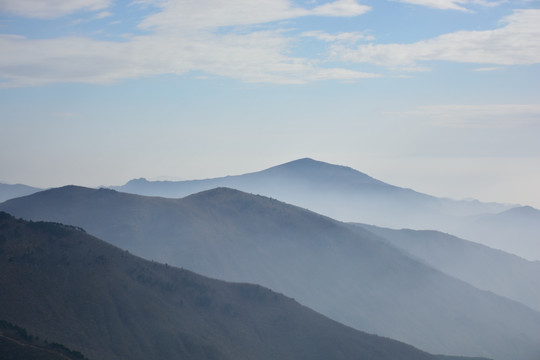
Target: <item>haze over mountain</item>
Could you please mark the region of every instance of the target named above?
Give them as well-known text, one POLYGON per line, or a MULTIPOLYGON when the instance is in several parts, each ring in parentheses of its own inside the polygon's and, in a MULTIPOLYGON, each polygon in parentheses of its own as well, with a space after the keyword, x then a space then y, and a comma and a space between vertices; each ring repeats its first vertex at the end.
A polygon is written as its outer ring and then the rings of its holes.
POLYGON ((8 184, 0 183, 0 202, 2 202, 10 199, 28 195, 43 190, 41 189, 21 184, 8 184))
POLYGON ((451 235, 435 231, 400 230, 396 230, 360 224, 358 226, 382 237, 390 243, 432 266, 450 275, 465 281, 480 289, 488 290, 495 293, 520 302, 540 312, 540 261, 529 261, 517 256, 476 243, 461 239, 451 235))
POLYGON ((495 214, 487 214, 468 217, 462 219, 449 228, 453 234, 488 245, 493 248, 502 249, 514 253, 531 260, 540 260, 540 210, 534 208, 529 206, 520 206, 495 214))
POLYGON ((410 257, 369 232, 353 232, 347 225, 309 211, 271 199, 222 188, 200 193, 181 199, 171 199, 133 195, 105 189, 98 190, 71 186, 49 190, 0 204, 0 209, 28 219, 57 221, 79 226, 111 243, 143 257, 187 268, 206 275, 228 280, 257 283, 288 295, 334 319, 359 329, 405 341, 430 352, 489 357, 499 360, 537 360, 540 355, 540 314, 521 304, 475 288, 468 284, 440 272, 410 257))
MULTIPOLYGON (((203 277, 194 273, 138 258, 78 230, 58 224, 41 222, 33 223, 17 220, 5 213, 0 213, 0 318, 19 324, 32 333, 49 339, 54 338, 74 349, 81 350, 92 359, 109 360, 125 359, 138 360, 156 359, 217 360, 249 359, 272 360, 315 359, 429 360, 444 359, 423 352, 403 343, 351 329, 314 312, 291 299, 256 285, 227 283, 203 277)), ((24 343, 19 342, 19 349, 9 349, 21 356, 21 347, 27 348, 24 343)), ((47 360, 68 359, 48 356, 47 360)), ((13 344, 3 344, 3 334, 0 338, 0 346, 13 344)), ((32 355, 40 355, 35 350, 32 355)))
POLYGON ((399 207, 388 213, 388 218, 406 215, 407 211, 413 210, 414 214, 407 217, 403 222, 420 221, 417 217, 425 209, 437 210, 449 215, 470 215, 499 212, 509 209, 514 205, 491 203, 483 203, 472 200, 457 201, 448 199, 442 199, 385 183, 349 167, 330 164, 308 158, 303 158, 257 172, 239 175, 200 180, 176 181, 148 181, 143 178, 130 181, 122 186, 110 186, 115 190, 143 195, 176 198, 183 197, 194 193, 219 187, 228 187, 247 192, 269 196, 307 208, 317 208, 311 210, 345 221, 352 221, 359 216, 378 218, 373 213, 377 210, 392 210, 385 208, 391 205, 399 207), (362 207, 351 207, 354 199, 365 203, 362 207), (383 201, 382 205, 374 201, 383 201), (360 214, 354 213, 361 210, 360 214), (369 206, 373 206, 370 212, 369 206))
POLYGON ((144 179, 132 180, 122 186, 110 187, 120 191, 144 195, 176 198, 221 186, 233 188, 250 193, 268 196, 289 203, 297 205, 342 221, 358 222, 393 228, 430 229, 439 230, 455 234, 463 238, 516 254, 531 260, 540 259, 540 215, 536 215, 529 221, 530 216, 516 211, 513 217, 499 216, 493 219, 487 215, 501 213, 518 205, 484 203, 473 200, 454 200, 434 197, 411 190, 387 184, 351 168, 326 163, 306 158, 280 165, 261 171, 248 174, 201 180, 181 181, 148 181, 144 179))

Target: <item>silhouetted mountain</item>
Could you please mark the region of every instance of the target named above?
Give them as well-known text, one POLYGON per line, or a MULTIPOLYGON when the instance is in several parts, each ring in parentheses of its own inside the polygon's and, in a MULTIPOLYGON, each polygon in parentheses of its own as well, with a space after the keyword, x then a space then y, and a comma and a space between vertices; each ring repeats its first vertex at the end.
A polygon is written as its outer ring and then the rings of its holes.
POLYGON ((0 183, 0 203, 7 200, 23 196, 29 195, 44 189, 42 189, 31 187, 26 185, 18 184, 10 185, 12 184, 6 184, 0 183))
POLYGON ((450 275, 465 281, 480 289, 491 291, 495 293, 520 302, 540 312, 540 261, 529 261, 520 257, 476 243, 464 240, 451 235, 435 231, 395 230, 360 224, 356 224, 361 227, 388 240, 391 244, 434 267, 450 275))
POLYGON ((438 198, 411 190, 387 184, 349 167, 330 164, 306 158, 269 168, 262 171, 240 175, 200 180, 178 181, 148 181, 143 178, 130 181, 122 186, 110 187, 116 190, 143 195, 175 198, 184 197, 194 193, 219 187, 228 187, 251 193, 272 197, 345 221, 358 221, 359 217, 370 223, 406 224, 417 223, 421 226, 428 224, 425 218, 434 219, 441 215, 470 215, 499 212, 510 208, 511 206, 493 203, 483 203, 476 201, 457 201, 438 198))
POLYGON ((413 259, 369 232, 354 232, 347 225, 309 211, 261 196, 256 196, 229 189, 220 188, 178 199, 153 198, 127 194, 105 189, 95 190, 71 186, 42 192, 6 202, 0 208, 27 219, 56 221, 79 226, 107 241, 146 258, 184 267, 205 275, 227 280, 258 283, 288 295, 334 319, 362 330, 402 340, 431 352, 509 359, 538 360, 540 352, 540 314, 518 303, 475 288, 413 259))
POLYGON ((329 164, 305 158, 273 167, 262 171, 241 175, 202 180, 180 181, 148 181, 144 179, 132 180, 123 186, 111 187, 116 190, 143 195, 177 198, 217 187, 228 187, 251 193, 264 195, 320 213, 342 221, 358 222, 393 228, 430 229, 452 233, 466 239, 514 253, 529 259, 540 259, 539 221, 537 216, 533 225, 521 227, 516 224, 522 221, 513 218, 499 217, 492 222, 497 224, 495 231, 489 216, 508 210, 516 205, 485 203, 474 200, 464 200, 460 201, 434 197, 411 190, 387 184, 348 167, 329 164))
MULTIPOLYGON (((78 230, 60 224, 41 222, 31 223, 16 219, 5 213, 0 213, 0 317, 7 319, 45 337, 58 339, 72 348, 81 350, 91 358, 103 360, 122 359, 139 360, 156 359, 164 360, 173 359, 197 360, 246 359, 274 360, 279 359, 312 359, 316 360, 367 359, 434 360, 438 358, 399 342, 354 330, 324 317, 286 297, 256 285, 233 284, 211 279, 183 270, 140 259, 78 230)), ((21 341, 18 349, 8 348, 17 355, 29 348, 21 341)), ((4 338, 3 333, 0 337, 0 346, 4 346, 4 338)), ((45 357, 51 360, 59 358, 45 357)))

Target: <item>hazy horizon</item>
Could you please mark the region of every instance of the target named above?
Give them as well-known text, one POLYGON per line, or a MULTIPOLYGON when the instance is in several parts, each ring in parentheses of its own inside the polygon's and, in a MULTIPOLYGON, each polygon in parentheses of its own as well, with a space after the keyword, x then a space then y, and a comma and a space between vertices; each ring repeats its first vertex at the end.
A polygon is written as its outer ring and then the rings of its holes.
POLYGON ((457 199, 472 198, 487 202, 516 203, 540 208, 540 101, 540 2, 536 0, 499 1, 481 0, 366 0, 180 1, 46 0, 36 1, 6 0, 0 4, 0 169, 0 182, 45 188, 73 184, 90 187, 120 185, 134 178, 189 180, 250 173, 303 157, 348 166, 390 184, 437 196, 457 199))
MULTIPOLYGON (((446 191, 438 184, 424 182, 418 179, 420 174, 400 174, 394 175, 405 181, 408 181, 409 185, 395 182, 391 179, 387 180, 348 165, 337 162, 329 164, 347 166, 388 184, 404 188, 409 188, 418 192, 442 198, 446 198, 456 200, 476 200, 487 203, 516 204, 514 205, 532 206, 536 208, 540 208, 540 201, 535 204, 533 196, 529 202, 512 201, 511 196, 507 198, 495 195, 496 199, 489 198, 489 194, 482 196, 464 196, 459 193, 460 189, 445 189, 451 191, 446 191), (444 194, 439 193, 444 191, 444 194)), ((18 184, 26 185, 44 189, 73 185, 94 188, 114 186, 121 186, 132 180, 144 178, 148 181, 180 181, 201 180, 231 176, 242 175, 260 171, 289 162, 272 164, 265 167, 260 167, 256 169, 246 170, 236 173, 228 172, 219 174, 216 170, 209 169, 201 172, 199 176, 188 177, 163 175, 161 176, 140 176, 127 179, 118 183, 113 183, 97 182, 92 183, 88 182, 77 183, 71 182, 64 182, 59 178, 59 182, 48 185, 43 185, 27 182, 22 182, 12 183, 0 180, 0 183, 13 185, 18 184)), ((464 183, 468 181, 467 174, 465 174, 458 180, 464 183)), ((299 160, 297 159, 291 159, 290 161, 299 160)), ((321 161, 318 158, 313 160, 321 161)))

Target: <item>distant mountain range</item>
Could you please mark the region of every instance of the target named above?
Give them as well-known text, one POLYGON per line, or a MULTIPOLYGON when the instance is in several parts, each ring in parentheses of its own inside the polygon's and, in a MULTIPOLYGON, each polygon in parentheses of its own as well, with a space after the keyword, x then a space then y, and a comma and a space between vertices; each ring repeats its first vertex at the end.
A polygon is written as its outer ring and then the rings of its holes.
POLYGON ((85 358, 80 351, 91 359, 108 360, 145 360, 149 359, 222 360, 250 359, 267 360, 284 359, 340 360, 359 359, 384 360, 457 360, 462 358, 433 356, 400 342, 354 330, 319 315, 291 299, 256 285, 226 283, 209 279, 188 271, 140 259, 74 228, 52 223, 22 221, 0 212, 0 315, 3 324, 18 323, 0 329, 0 351, 3 359, 18 360, 81 360, 85 358), (43 339, 54 339, 76 350, 69 350, 61 344, 36 345, 37 339, 28 335, 27 330, 43 339), (18 335, 8 334, 9 329, 25 330, 18 335))
POLYGON ((356 224, 358 226, 382 237, 391 244, 405 251, 412 256, 445 273, 469 283, 480 289, 487 290, 492 292, 520 302, 540 312, 540 261, 529 261, 517 256, 493 249, 480 244, 464 240, 451 235, 435 231, 395 230, 366 225, 356 224))
MULTIPOLYGON (((264 195, 320 213, 342 221, 358 222, 397 229, 404 228, 420 230, 439 230, 532 260, 540 260, 540 210, 515 204, 483 203, 476 200, 454 200, 427 195, 411 190, 387 184, 351 168, 304 158, 270 168, 262 171, 239 175, 200 180, 174 181, 148 181, 143 178, 129 181, 126 185, 109 187, 119 191, 142 195, 179 198, 202 191, 220 187, 228 187, 255 194, 264 195)), ((0 202, 33 193, 41 190, 23 185, 10 185, 0 184, 0 202)))
POLYGON ((262 171, 239 175, 200 180, 172 181, 148 181, 143 178, 132 180, 122 186, 110 186, 114 190, 142 195, 178 198, 218 187, 228 187, 255 194, 263 195, 294 204, 343 221, 356 221, 359 216, 366 217, 366 222, 381 221, 380 216, 376 211, 386 211, 382 220, 390 222, 399 217, 404 225, 410 225, 418 222, 423 225, 426 221, 419 217, 425 215, 426 210, 438 212, 449 215, 474 215, 500 212, 516 206, 496 203, 484 203, 474 200, 465 200, 459 201, 435 197, 385 183, 349 167, 330 164, 308 158, 304 158, 269 168, 262 171), (362 203, 358 205, 353 205, 357 201, 362 203))
POLYGON ((38 188, 33 187, 21 184, 6 184, 0 183, 0 203, 10 199, 28 195, 43 190, 38 188))
POLYGON ((262 171, 240 175, 201 180, 179 181, 148 181, 144 179, 132 180, 122 186, 111 187, 115 190, 142 195, 178 198, 202 191, 220 187, 228 187, 255 194, 264 195, 320 213, 342 221, 358 222, 397 229, 404 228, 423 230, 438 230, 451 233, 462 238, 477 242, 515 254, 531 260, 540 260, 540 211, 527 207, 514 209, 517 205, 486 203, 473 200, 453 200, 431 196, 384 183, 349 167, 339 166, 305 158, 270 168, 262 171))
POLYGON ((350 226, 312 212, 271 199, 228 189, 220 188, 177 199, 138 196, 105 189, 98 190, 71 186, 42 192, 0 204, 0 209, 27 219, 55 221, 82 227, 92 234, 143 257, 190 269, 205 275, 233 281, 257 283, 294 297, 302 303, 334 319, 359 329, 405 341, 432 353, 440 353, 489 357, 499 360, 538 360, 540 353, 540 313, 521 304, 476 288, 462 281, 442 273, 424 261, 412 257, 380 237, 362 229, 352 230, 350 226))

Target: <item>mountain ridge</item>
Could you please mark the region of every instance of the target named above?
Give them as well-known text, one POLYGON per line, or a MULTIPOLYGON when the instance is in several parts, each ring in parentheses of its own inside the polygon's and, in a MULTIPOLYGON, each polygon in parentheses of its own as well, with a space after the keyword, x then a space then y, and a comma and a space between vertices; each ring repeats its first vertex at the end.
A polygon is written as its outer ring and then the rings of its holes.
POLYGON ((228 283, 203 277, 189 271, 140 259, 76 229, 57 223, 20 221, 6 213, 0 212, 0 283, 5 291, 0 300, 0 317, 19 323, 36 333, 53 336, 69 346, 83 351, 92 359, 108 360, 157 358, 165 360, 181 358, 188 360, 228 360, 244 358, 255 358, 263 360, 308 358, 316 360, 362 358, 377 360, 407 359, 414 360, 432 360, 444 358, 428 354, 403 343, 358 331, 326 318, 299 304, 294 300, 257 285, 228 283))
POLYGON ((363 224, 353 224, 381 236, 387 241, 432 266, 450 275, 465 281, 480 289, 491 291, 495 293, 520 302, 535 310, 540 312, 540 261, 530 261, 515 255, 477 243, 458 238, 452 235, 430 230, 389 229, 363 224))
POLYGON ((538 340, 522 334, 540 333, 540 314, 518 303, 475 289, 470 285, 427 267, 367 231, 357 235, 347 225, 322 215, 266 197, 253 195, 230 189, 217 189, 178 199, 139 196, 106 189, 88 189, 73 186, 46 191, 0 204, 0 208, 27 219, 56 221, 82 227, 89 232, 137 255, 190 269, 208 276, 234 281, 258 283, 295 298, 312 308, 348 325, 408 342, 434 353, 477 355, 497 354, 500 359, 537 359, 526 356, 525 352, 539 350, 538 340))
POLYGON ((148 180, 131 182, 121 186, 110 187, 119 191, 149 196, 158 196, 174 198, 181 198, 190 194, 221 186, 233 188, 249 193, 265 195, 345 222, 357 222, 395 229, 404 228, 419 230, 437 230, 450 233, 466 239, 522 256, 530 260, 540 260, 540 243, 537 238, 540 231, 540 214, 535 221, 530 221, 523 226, 513 218, 526 218, 530 216, 514 212, 515 216, 501 216, 490 222, 489 217, 519 206, 514 204, 485 203, 475 200, 457 200, 441 198, 385 183, 361 172, 346 166, 330 164, 308 158, 303 158, 255 172, 224 177, 197 180, 154 182, 148 180), (494 222, 498 230, 492 231, 494 222))

